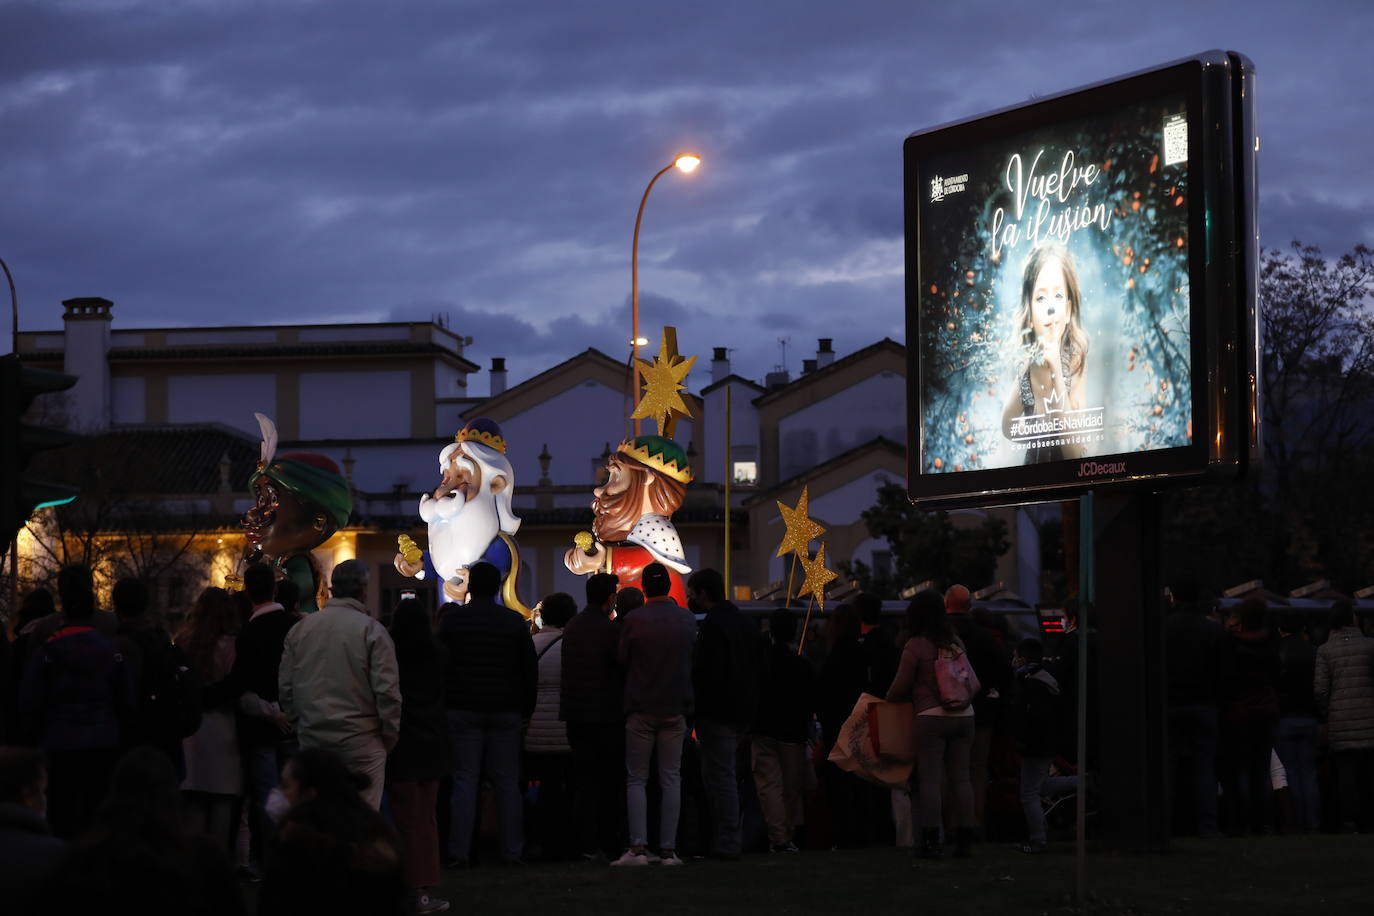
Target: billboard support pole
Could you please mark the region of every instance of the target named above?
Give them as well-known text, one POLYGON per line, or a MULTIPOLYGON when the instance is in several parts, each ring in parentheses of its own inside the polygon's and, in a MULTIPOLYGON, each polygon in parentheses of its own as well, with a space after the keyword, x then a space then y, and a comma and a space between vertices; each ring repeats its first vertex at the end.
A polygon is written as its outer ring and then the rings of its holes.
POLYGON ((1079 598, 1077 616, 1078 663, 1075 675, 1077 679, 1077 699, 1076 720, 1078 776, 1076 790, 1076 845, 1075 894, 1077 903, 1081 908, 1086 901, 1086 773, 1088 666, 1088 627, 1095 597, 1094 492, 1090 489, 1079 498, 1078 560, 1079 564, 1079 598))

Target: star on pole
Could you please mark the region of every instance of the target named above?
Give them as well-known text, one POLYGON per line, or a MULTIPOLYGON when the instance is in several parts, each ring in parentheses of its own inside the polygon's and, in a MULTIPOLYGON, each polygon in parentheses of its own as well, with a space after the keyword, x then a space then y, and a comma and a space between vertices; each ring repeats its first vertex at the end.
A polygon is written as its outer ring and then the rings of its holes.
POLYGON ((796 598, 809 594, 813 596, 822 612, 824 608, 826 584, 837 578, 837 573, 825 568, 825 545, 823 541, 819 546, 816 556, 811 559, 804 550, 799 557, 805 573, 805 578, 796 598))
POLYGON ((795 552, 800 556, 808 555, 808 542, 826 532, 825 528, 809 518, 809 498, 808 487, 804 487, 796 508, 789 508, 781 501, 776 501, 786 528, 786 532, 775 556, 781 557, 790 552, 795 552))
POLYGON ((662 334, 660 350, 652 362, 637 359, 643 379, 644 390, 630 419, 652 418, 658 427, 660 435, 670 438, 678 418, 691 418, 691 411, 679 393, 687 388, 682 383, 697 357, 686 358, 678 354, 675 328, 665 327, 662 334))

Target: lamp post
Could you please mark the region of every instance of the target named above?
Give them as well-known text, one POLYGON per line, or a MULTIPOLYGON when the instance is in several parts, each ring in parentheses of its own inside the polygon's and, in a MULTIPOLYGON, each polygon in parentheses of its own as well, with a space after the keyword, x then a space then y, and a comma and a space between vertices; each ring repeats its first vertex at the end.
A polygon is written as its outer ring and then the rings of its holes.
MULTIPOLYGON (((692 173, 701 162, 701 157, 691 153, 685 153, 676 157, 674 161, 657 172, 648 183, 640 202, 635 222, 632 247, 632 355, 634 392, 633 406, 637 408, 641 394, 641 378, 638 360, 639 347, 647 344, 647 340, 640 336, 639 325, 638 274, 637 256, 641 222, 649 194, 657 180, 669 170, 676 168, 685 173, 692 173)), ((634 433, 636 437, 641 433, 641 420, 637 418, 634 421, 634 433)))

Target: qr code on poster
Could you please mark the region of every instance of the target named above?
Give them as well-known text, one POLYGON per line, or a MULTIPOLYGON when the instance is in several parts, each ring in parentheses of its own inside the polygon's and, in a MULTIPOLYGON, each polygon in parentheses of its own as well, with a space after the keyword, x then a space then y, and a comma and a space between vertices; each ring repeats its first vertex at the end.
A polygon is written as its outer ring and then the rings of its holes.
POLYGON ((1165 120, 1163 130, 1163 162, 1166 166, 1188 161, 1188 150, 1187 121, 1184 114, 1175 114, 1168 116, 1165 120))

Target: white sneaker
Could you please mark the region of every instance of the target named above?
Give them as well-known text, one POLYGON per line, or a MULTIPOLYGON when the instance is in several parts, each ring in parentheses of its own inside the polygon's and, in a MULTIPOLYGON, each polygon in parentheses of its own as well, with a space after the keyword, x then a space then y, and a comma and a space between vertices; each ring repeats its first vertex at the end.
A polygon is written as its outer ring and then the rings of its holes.
POLYGON ((679 866, 683 865, 683 861, 676 855, 675 851, 664 851, 658 863, 664 866, 679 866))
POLYGON ((628 848, 620 857, 609 864, 613 867, 623 867, 646 866, 651 864, 649 857, 643 853, 637 853, 628 848))

